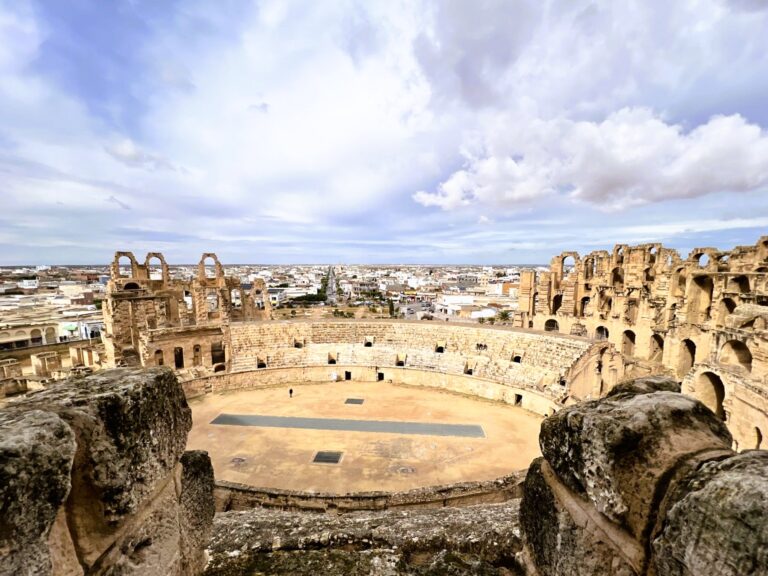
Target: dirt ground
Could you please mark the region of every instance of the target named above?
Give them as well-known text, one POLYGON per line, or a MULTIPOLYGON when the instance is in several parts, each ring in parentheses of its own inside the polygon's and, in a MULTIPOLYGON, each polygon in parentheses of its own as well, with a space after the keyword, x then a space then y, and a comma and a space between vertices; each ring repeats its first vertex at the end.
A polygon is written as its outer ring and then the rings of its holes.
POLYGON ((383 383, 338 382, 323 384, 293 384, 293 398, 289 398, 289 386, 211 395, 189 401, 193 414, 193 427, 188 440, 188 449, 203 449, 210 453, 217 478, 261 487, 337 493, 379 490, 399 490, 464 481, 493 479, 526 467, 539 454, 538 435, 541 417, 515 407, 436 390, 383 383), (472 438, 217 425, 209 424, 221 413, 464 424, 476 424, 483 427, 486 438, 472 438), (318 464, 311 462, 318 451, 342 451, 343 456, 339 464, 318 464), (344 404, 346 398, 363 398, 363 405, 344 404))

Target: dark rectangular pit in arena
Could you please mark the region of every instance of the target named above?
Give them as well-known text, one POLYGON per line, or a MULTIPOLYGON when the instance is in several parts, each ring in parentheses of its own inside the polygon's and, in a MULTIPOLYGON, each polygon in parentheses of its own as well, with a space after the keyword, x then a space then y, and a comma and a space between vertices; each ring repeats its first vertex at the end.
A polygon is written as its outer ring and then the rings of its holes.
POLYGON ((338 464, 340 461, 343 454, 342 452, 334 451, 320 451, 316 453, 312 463, 333 464, 338 464))
POLYGON ((348 398, 345 400, 345 404, 348 404, 361 405, 364 403, 364 399, 358 398, 348 398))
POLYGON ((323 430, 419 435, 450 436, 473 438, 486 438, 482 426, 471 424, 455 424, 397 421, 364 420, 275 416, 251 414, 228 414, 224 413, 216 417, 211 423, 215 425, 246 426, 278 428, 289 428, 323 430))

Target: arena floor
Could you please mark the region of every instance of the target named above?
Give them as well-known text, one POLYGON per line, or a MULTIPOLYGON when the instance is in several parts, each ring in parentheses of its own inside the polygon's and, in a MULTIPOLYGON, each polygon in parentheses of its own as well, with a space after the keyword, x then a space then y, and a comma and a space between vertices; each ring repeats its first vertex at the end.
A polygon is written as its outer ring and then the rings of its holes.
POLYGON ((490 480, 526 467, 539 454, 538 435, 541 417, 515 407, 436 390, 383 383, 338 382, 323 384, 294 384, 293 398, 289 398, 289 386, 209 395, 191 400, 193 427, 188 439, 188 449, 206 449, 212 458, 216 478, 261 487, 336 493, 385 490, 391 491, 474 480, 490 480), (313 463, 317 452, 343 452, 338 464, 313 463), (363 400, 362 404, 345 403, 349 399, 363 400))

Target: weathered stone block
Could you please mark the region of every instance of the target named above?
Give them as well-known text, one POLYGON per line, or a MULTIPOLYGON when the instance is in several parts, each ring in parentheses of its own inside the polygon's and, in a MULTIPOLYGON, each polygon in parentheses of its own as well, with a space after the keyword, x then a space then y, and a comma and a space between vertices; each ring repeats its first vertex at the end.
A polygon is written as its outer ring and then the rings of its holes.
POLYGON ((768 451, 748 451, 720 461, 708 462, 675 486, 671 499, 676 503, 670 507, 661 532, 653 543, 652 567, 656 576, 739 576, 768 574, 768 451))
POLYGON ((672 386, 656 379, 641 379, 620 389, 611 397, 570 407, 545 420, 542 424, 540 439, 542 454, 563 483, 592 502, 598 511, 627 529, 641 541, 647 533, 660 497, 658 490, 663 487, 668 476, 680 462, 689 457, 708 452, 719 453, 729 451, 732 439, 723 422, 701 403, 691 398, 669 391, 643 392, 672 386))
POLYGON ((599 516, 590 502, 573 493, 558 481, 543 459, 539 458, 532 463, 525 481, 520 510, 520 521, 529 558, 542 576, 634 576, 638 574, 631 562, 640 563, 638 546, 630 541, 627 535, 599 516))
POLYGON ((52 560, 47 541, 58 512, 71 490, 70 475, 76 448, 74 434, 64 421, 55 414, 38 410, 24 412, 0 412, 0 574, 44 574, 52 572, 52 560))

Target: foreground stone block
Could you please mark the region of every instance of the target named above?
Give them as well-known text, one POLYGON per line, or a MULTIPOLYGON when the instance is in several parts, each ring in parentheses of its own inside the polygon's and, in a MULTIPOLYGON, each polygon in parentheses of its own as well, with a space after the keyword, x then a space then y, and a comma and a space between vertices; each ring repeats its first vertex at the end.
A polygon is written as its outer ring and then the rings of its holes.
POLYGON ((38 410, 15 413, 0 412, 0 574, 39 574, 52 573, 52 560, 47 541, 49 532, 71 489, 70 476, 76 448, 74 432, 55 414, 38 410))
POLYGON ((696 400, 668 390, 677 384, 655 378, 637 380, 618 389, 611 395, 601 400, 579 404, 561 411, 542 423, 540 441, 543 456, 563 483, 592 502, 598 511, 627 529, 637 539, 648 530, 660 483, 666 482, 667 475, 684 456, 712 452, 729 452, 732 439, 724 423, 702 404, 696 400))
POLYGON ((211 521, 213 502, 212 470, 207 455, 198 453, 181 460, 191 422, 191 413, 175 376, 169 369, 134 370, 120 369, 66 381, 5 406, 0 413, 1 440, 0 445, 0 539, 4 554, 0 555, 1 574, 16 570, 23 574, 194 574, 202 568, 201 548, 211 521))
POLYGON ((675 503, 668 512, 662 532, 653 542, 653 573, 658 576, 686 576, 690 574, 733 576, 768 574, 768 451, 750 451, 719 461, 706 463, 677 486, 671 498, 675 503))
POLYGON ((524 548, 521 557, 533 576, 615 575, 630 576, 738 576, 768 574, 768 452, 754 451, 735 455, 729 448, 731 437, 721 420, 696 400, 674 392, 676 383, 657 378, 646 378, 622 384, 604 399, 572 406, 543 422, 540 436, 543 458, 534 462, 526 477, 520 509, 524 548))
POLYGON ((518 500, 505 503, 459 508, 353 513, 337 516, 256 509, 245 512, 228 512, 217 515, 209 548, 210 562, 205 572, 206 576, 238 576, 244 574, 352 576, 412 574, 489 575, 523 575, 514 558, 520 550, 518 520, 518 500))

